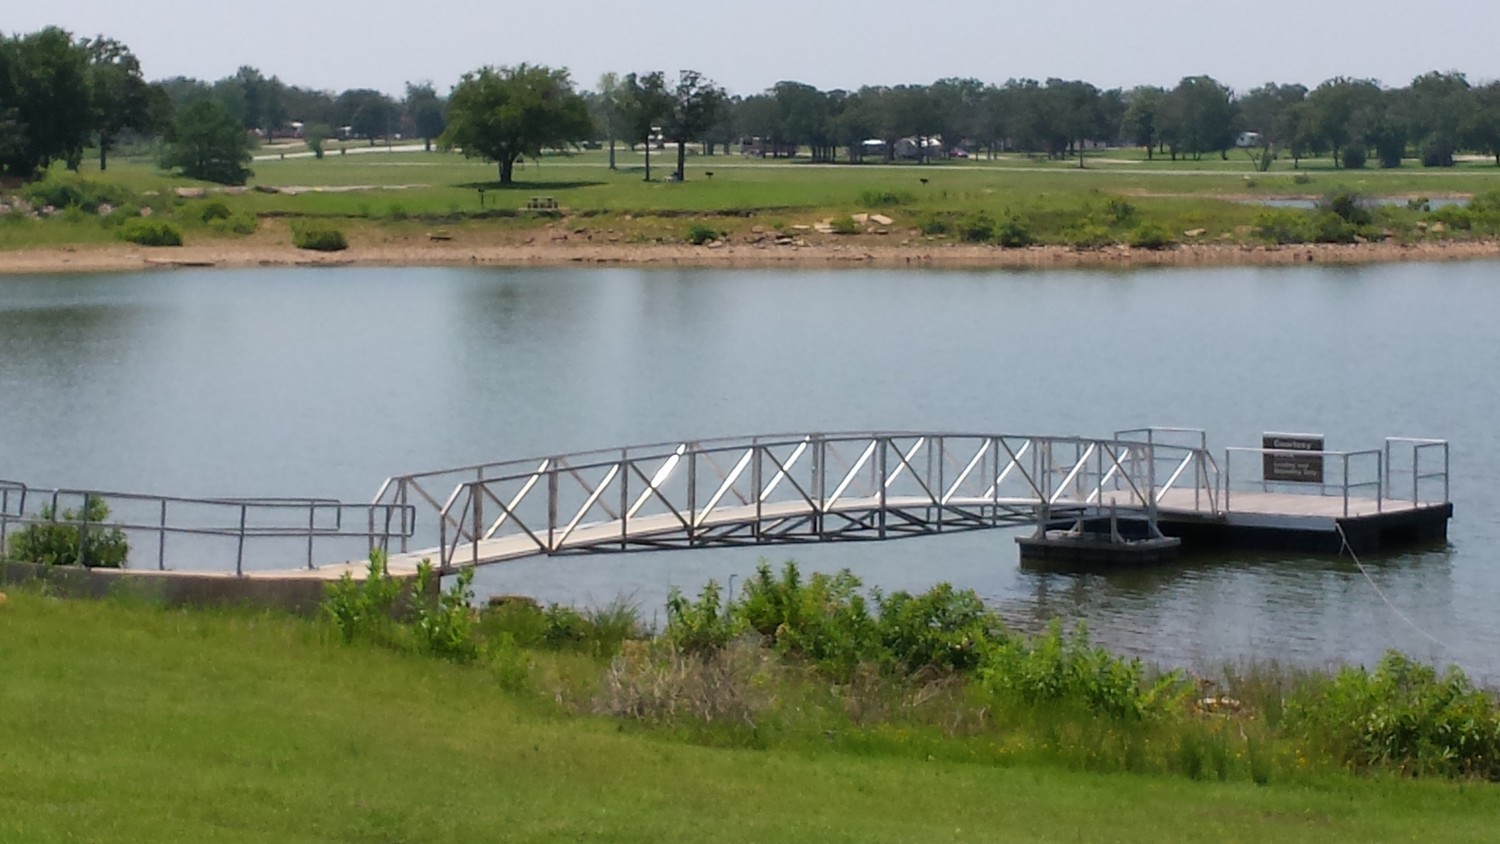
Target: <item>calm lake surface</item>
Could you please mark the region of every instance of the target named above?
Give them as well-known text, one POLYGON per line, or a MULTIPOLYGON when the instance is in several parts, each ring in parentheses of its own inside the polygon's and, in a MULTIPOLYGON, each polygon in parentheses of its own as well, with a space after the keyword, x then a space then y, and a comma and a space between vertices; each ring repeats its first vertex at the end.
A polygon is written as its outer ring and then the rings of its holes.
POLYGON ((870 586, 921 589, 943 580, 976 590, 1018 627, 1084 619, 1104 644, 1163 663, 1213 669, 1225 660, 1272 659, 1308 664, 1375 660, 1386 647, 1462 666, 1490 684, 1500 683, 1500 593, 1497 423, 1500 419, 1500 263, 1246 269, 1125 272, 979 272, 361 269, 220 271, 0 278, 0 476, 40 486, 87 486, 186 495, 316 495, 368 501, 388 474, 642 442, 794 430, 918 429, 1098 435, 1149 424, 1208 428, 1213 446, 1256 445, 1264 429, 1325 432, 1330 449, 1376 448, 1387 434, 1452 439, 1454 518, 1448 547, 1365 560, 1388 605, 1350 559, 1235 556, 1107 576, 1022 572, 1010 531, 996 531, 885 543, 589 557, 508 564, 479 574, 479 593, 524 592, 552 602, 603 603, 623 594, 656 617, 668 588, 745 577, 763 555, 778 563, 793 552, 806 569, 853 568, 870 586))

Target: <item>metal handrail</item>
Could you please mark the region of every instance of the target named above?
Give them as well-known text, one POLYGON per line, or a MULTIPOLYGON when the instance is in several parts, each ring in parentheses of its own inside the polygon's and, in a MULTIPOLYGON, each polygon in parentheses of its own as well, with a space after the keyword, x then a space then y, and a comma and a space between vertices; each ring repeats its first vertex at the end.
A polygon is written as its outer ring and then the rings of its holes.
POLYGON ((1396 473, 1392 452, 1393 446, 1398 445, 1409 446, 1412 454, 1412 460, 1410 473, 1412 485, 1411 490, 1411 501, 1413 505, 1421 503, 1421 482, 1425 480, 1441 480, 1443 487, 1442 503, 1447 503, 1450 499, 1450 446, 1448 441, 1439 439, 1399 437, 1386 437, 1384 447, 1387 469, 1387 484, 1383 493, 1385 497, 1396 500, 1396 495, 1389 485, 1394 481, 1396 473), (1440 470, 1425 472, 1421 471, 1421 458, 1425 451, 1440 450, 1442 457, 1442 466, 1440 470))
MULTIPOLYGON (((412 536, 416 522, 416 509, 410 505, 386 504, 351 504, 328 498, 257 497, 245 498, 196 498, 103 490, 66 488, 40 489, 13 482, 0 483, 0 545, 6 541, 12 526, 55 524, 77 527, 84 536, 91 528, 155 534, 157 570, 166 571, 166 538, 170 535, 235 538, 235 575, 243 575, 247 541, 278 539, 306 539, 306 566, 315 568, 315 543, 335 539, 365 539, 370 550, 387 549, 392 538, 412 536), (155 512, 155 519, 144 520, 129 513, 103 522, 87 519, 85 511, 91 499, 108 503, 133 502, 155 512), (183 507, 210 508, 215 513, 192 524, 173 520, 174 505, 180 514, 183 507), (73 518, 65 517, 64 505, 75 499, 81 504, 73 518), (34 515, 27 512, 27 500, 43 502, 34 515), (8 507, 11 499, 19 500, 14 512, 8 507), (346 525, 346 514, 358 517, 346 525)), ((79 541, 80 553, 86 552, 82 534, 79 541)))
POLYGON ((1382 492, 1385 487, 1385 456, 1383 450, 1371 449, 1354 451, 1304 450, 1249 447, 1227 447, 1223 478, 1224 507, 1227 513, 1231 508, 1232 484, 1232 458, 1235 453, 1247 453, 1268 456, 1320 457, 1326 460, 1333 459, 1341 467, 1340 482, 1336 484, 1327 483, 1305 484, 1288 481, 1267 480, 1262 476, 1260 483, 1263 488, 1274 485, 1300 491, 1316 487, 1319 495, 1329 495, 1329 490, 1335 490, 1342 499, 1343 518, 1349 516, 1350 491, 1370 487, 1376 490, 1375 500, 1377 512, 1383 512, 1384 502, 1382 492), (1375 477, 1374 481, 1350 482, 1350 464, 1353 459, 1372 456, 1375 460, 1375 477))

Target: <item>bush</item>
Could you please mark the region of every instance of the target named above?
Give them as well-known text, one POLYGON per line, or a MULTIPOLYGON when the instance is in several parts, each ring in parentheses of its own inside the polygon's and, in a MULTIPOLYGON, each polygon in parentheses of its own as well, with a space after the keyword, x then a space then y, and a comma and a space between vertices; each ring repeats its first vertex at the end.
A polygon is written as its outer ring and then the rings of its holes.
POLYGON ((547 629, 547 623, 542 609, 536 601, 530 598, 517 596, 492 597, 487 606, 479 612, 478 631, 482 639, 493 642, 507 639, 520 647, 529 648, 541 645, 544 641, 547 629))
POLYGON ((700 246, 719 239, 720 233, 715 229, 711 227, 700 223, 701 224, 694 224, 689 230, 686 236, 687 242, 696 246, 700 246))
POLYGON ((1341 244, 1354 243, 1359 234, 1357 228, 1338 214, 1328 211, 1324 211, 1316 214, 1313 218, 1311 228, 1311 238, 1313 242, 1329 244, 1341 244))
POLYGON ((842 235, 848 235, 857 234, 861 228, 851 215, 844 215, 833 218, 830 222, 830 226, 832 233, 842 235))
POLYGON ((436 588, 438 575, 428 561, 424 560, 418 565, 416 585, 417 600, 413 612, 413 627, 417 635, 417 644, 423 652, 455 662, 466 663, 474 661, 479 655, 479 647, 475 632, 475 616, 470 606, 473 596, 471 586, 474 574, 473 569, 463 569, 448 590, 439 593, 434 600, 427 597, 436 588))
POLYGON ((1368 150, 1361 144, 1351 144, 1341 149, 1341 163, 1344 169, 1362 169, 1366 166, 1368 150))
POLYGON ((905 205, 915 201, 915 195, 908 191, 876 190, 863 190, 860 195, 860 204, 866 207, 883 207, 905 205))
POLYGON ((1329 680, 1301 688, 1286 704, 1285 721, 1290 728, 1343 763, 1358 769, 1390 767, 1412 775, 1441 775, 1500 780, 1500 712, 1494 699, 1479 689, 1456 667, 1441 675, 1432 667, 1414 662, 1394 651, 1387 653, 1373 673, 1361 668, 1347 668, 1329 680))
POLYGON ((1454 150, 1451 144, 1435 139, 1431 139, 1422 145, 1420 155, 1423 167, 1451 167, 1455 165, 1454 150))
POLYGON ((104 182, 98 182, 78 177, 49 174, 48 176, 27 186, 22 195, 31 204, 37 207, 50 206, 61 209, 76 207, 87 213, 95 213, 101 205, 119 206, 138 202, 139 198, 133 191, 122 185, 104 182))
POLYGON ((1167 230, 1157 224, 1144 223, 1134 229, 1129 236, 1128 242, 1131 247, 1152 250, 1163 250, 1175 245, 1175 241, 1167 230))
POLYGON ((46 523, 26 525, 9 537, 5 560, 55 566, 83 565, 90 568, 121 568, 128 557, 129 543, 122 530, 102 525, 110 511, 103 497, 88 495, 81 511, 65 510, 59 519, 51 505, 43 505, 39 515, 46 523))
POLYGON ((1475 215, 1471 209, 1458 206, 1443 206, 1427 214, 1424 218, 1431 223, 1440 223, 1450 229, 1469 231, 1474 227, 1475 215))
POLYGON ((723 648, 742 632, 742 626, 723 603, 719 585, 711 580, 702 589, 696 601, 686 598, 676 587, 670 591, 666 606, 667 622, 666 638, 674 647, 689 653, 709 653, 723 648))
POLYGON ((1035 707, 1076 708, 1118 719, 1137 720, 1166 712, 1184 693, 1180 677, 1173 672, 1149 684, 1142 663, 1137 659, 1124 659, 1090 643, 1085 626, 1080 624, 1071 635, 1063 635, 1060 622, 1054 621, 1046 633, 1029 639, 1015 638, 1002 641, 991 653, 980 673, 981 684, 991 693, 1035 707))
POLYGON ((340 580, 326 584, 321 609, 322 614, 336 625, 347 644, 358 640, 387 645, 399 644, 398 628, 395 618, 397 601, 404 589, 401 580, 388 574, 385 553, 377 550, 370 553, 366 579, 357 580, 347 571, 340 580))
POLYGON ((1297 172, 1292 178, 1293 183, 1299 185, 1306 185, 1311 183, 1312 179, 1311 175, 1303 172, 1297 172))
POLYGON ((1474 194, 1468 205, 1468 210, 1478 215, 1500 215, 1500 189, 1493 189, 1474 194))
POLYGON ((1268 242, 1281 245, 1306 243, 1312 240, 1308 214, 1289 209, 1268 209, 1257 215, 1253 227, 1257 237, 1268 242))
POLYGON ((977 212, 964 218, 959 222, 958 233, 961 240, 972 243, 987 243, 995 237, 996 222, 988 215, 983 212, 977 212))
POLYGON ((293 229, 293 243, 296 248, 317 251, 341 251, 348 248, 347 239, 341 230, 329 227, 313 226, 301 226, 293 229))
POLYGON ((942 215, 930 214, 921 219, 917 225, 923 235, 932 236, 941 236, 949 233, 950 227, 948 219, 942 215))
POLYGON ((226 218, 216 219, 209 224, 212 230, 220 234, 251 235, 258 229, 258 218, 248 213, 236 213, 226 218))
POLYGON ((1343 220, 1355 226, 1369 225, 1373 221, 1373 216, 1369 208, 1358 193, 1347 190, 1336 190, 1323 198, 1318 205, 1319 210, 1335 214, 1343 220))
POLYGON ((768 644, 784 655, 805 659, 836 676, 847 677, 863 661, 881 661, 875 623, 857 577, 847 570, 831 575, 816 573, 804 583, 795 563, 787 562, 779 579, 772 578, 768 566, 762 564, 753 578, 745 586, 743 602, 729 608, 731 617, 742 619, 742 625, 732 625, 732 630, 746 626, 758 632, 768 644))
POLYGON ((1124 226, 1135 220, 1137 213, 1137 209, 1133 204, 1122 198, 1112 197, 1106 201, 1105 213, 1108 219, 1113 225, 1124 226))
POLYGON ((1105 228, 1097 224, 1089 222, 1080 222, 1064 230, 1063 235, 1064 242, 1076 249, 1097 249, 1115 242, 1114 236, 1105 228))
POLYGON ((197 215, 203 222, 208 223, 218 220, 223 220, 227 219, 231 216, 231 212, 227 205, 221 201, 214 200, 206 203, 198 209, 197 215))
POLYGON ((978 668, 1005 638, 1003 626, 998 616, 988 610, 973 590, 956 590, 948 583, 941 583, 921 595, 914 596, 900 591, 879 600, 879 612, 876 631, 879 642, 892 667, 914 674, 931 669, 947 672, 969 672, 978 668))
POLYGON ((995 240, 1002 248, 1022 248, 1032 245, 1035 241, 1027 225, 1020 218, 1012 216, 1008 218, 998 226, 995 235, 995 240))
POLYGON ((183 242, 180 230, 169 222, 138 217, 124 221, 118 232, 118 237, 129 242, 152 247, 170 247, 181 246, 183 242))

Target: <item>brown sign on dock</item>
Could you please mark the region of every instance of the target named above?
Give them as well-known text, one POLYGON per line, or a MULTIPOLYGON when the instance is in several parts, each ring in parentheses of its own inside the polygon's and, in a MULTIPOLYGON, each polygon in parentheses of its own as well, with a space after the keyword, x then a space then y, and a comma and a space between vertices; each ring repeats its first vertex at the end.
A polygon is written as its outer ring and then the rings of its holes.
POLYGON ((1324 483, 1324 439, 1322 435, 1266 433, 1263 437, 1263 480, 1270 482, 1281 482, 1319 484, 1324 483))

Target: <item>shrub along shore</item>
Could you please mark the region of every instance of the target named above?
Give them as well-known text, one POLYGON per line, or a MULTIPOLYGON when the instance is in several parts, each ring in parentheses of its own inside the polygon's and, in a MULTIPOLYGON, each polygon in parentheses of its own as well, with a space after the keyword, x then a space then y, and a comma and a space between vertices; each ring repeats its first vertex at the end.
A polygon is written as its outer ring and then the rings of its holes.
POLYGON ((1233 666, 1214 678, 1154 669, 1096 646, 1082 630, 1016 635, 971 593, 941 585, 919 595, 866 590, 852 574, 803 576, 794 564, 763 569, 734 597, 710 583, 695 597, 672 594, 663 631, 652 634, 627 604, 583 611, 509 596, 473 611, 467 575, 412 606, 376 559, 370 580, 332 585, 319 622, 249 611, 169 610, 127 598, 72 603, 23 589, 1 604, 0 716, 0 837, 9 840, 492 840, 497 830, 528 839, 663 840, 711 827, 722 840, 1260 840, 1295 836, 1299 840, 1489 839, 1500 803, 1500 715, 1495 698, 1455 670, 1440 671, 1393 653, 1373 668, 1307 673, 1270 664, 1233 666))

